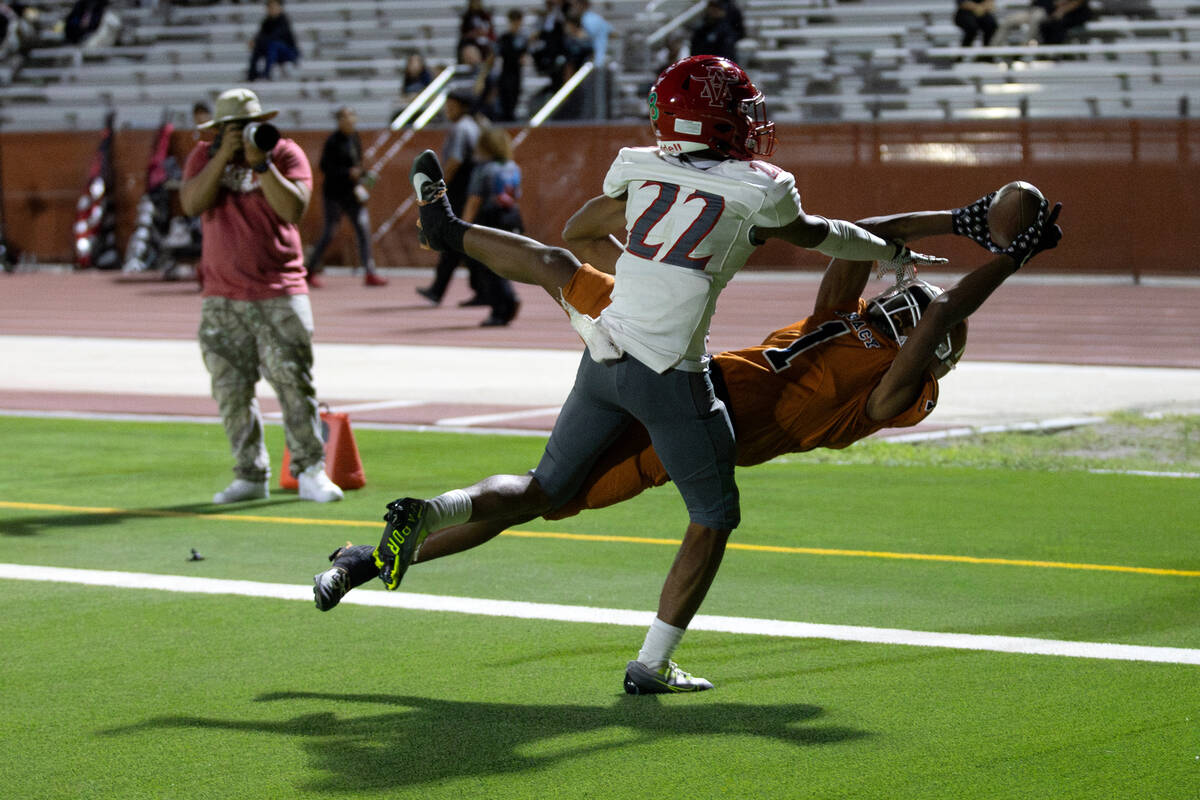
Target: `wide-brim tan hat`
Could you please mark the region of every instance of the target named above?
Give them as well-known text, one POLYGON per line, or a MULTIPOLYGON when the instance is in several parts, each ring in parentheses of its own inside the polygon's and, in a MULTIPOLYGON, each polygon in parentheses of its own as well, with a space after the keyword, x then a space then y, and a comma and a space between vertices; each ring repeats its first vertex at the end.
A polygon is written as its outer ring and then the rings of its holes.
POLYGON ((246 121, 261 121, 273 118, 278 114, 278 110, 264 110, 256 94, 251 90, 244 88, 234 88, 221 93, 216 101, 213 119, 197 126, 198 130, 211 128, 227 122, 246 121))

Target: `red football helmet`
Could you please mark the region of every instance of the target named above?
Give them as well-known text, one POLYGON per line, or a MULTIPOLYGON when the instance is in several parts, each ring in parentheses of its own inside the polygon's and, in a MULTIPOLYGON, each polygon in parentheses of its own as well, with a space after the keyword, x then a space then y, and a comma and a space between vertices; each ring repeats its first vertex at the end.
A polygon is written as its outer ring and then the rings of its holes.
POLYGON ((699 55, 679 60, 661 73, 648 96, 650 118, 660 149, 669 154, 711 149, 733 159, 749 160, 771 156, 775 145, 774 123, 767 120, 763 96, 740 67, 726 58, 708 55, 699 55))

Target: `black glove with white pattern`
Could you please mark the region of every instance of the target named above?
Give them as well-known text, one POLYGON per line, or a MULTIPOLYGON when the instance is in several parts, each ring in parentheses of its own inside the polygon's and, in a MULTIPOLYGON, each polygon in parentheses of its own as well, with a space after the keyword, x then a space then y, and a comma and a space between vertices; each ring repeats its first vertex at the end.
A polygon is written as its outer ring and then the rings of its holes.
POLYGON ((1063 234, 1061 227, 1055 224, 1062 207, 1061 202, 1056 203, 1049 216, 1045 215, 1049 203, 1042 201, 1035 223, 1017 236, 1009 247, 999 251, 1003 254, 1011 256, 1019 269, 1038 253, 1056 247, 1063 234))
POLYGON ((994 243, 990 236, 987 218, 991 203, 998 192, 991 192, 971 204, 952 211, 952 230, 955 235, 968 237, 993 253, 1000 253, 1003 249, 994 243))

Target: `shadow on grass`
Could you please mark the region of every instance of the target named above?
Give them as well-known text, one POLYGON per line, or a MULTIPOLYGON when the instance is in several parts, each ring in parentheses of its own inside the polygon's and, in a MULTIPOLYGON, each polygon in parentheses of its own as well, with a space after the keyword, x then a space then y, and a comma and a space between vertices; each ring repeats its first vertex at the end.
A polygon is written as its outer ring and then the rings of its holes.
POLYGON ((757 736, 800 747, 840 743, 868 736, 868 732, 841 726, 812 724, 825 710, 805 703, 762 706, 708 702, 705 697, 670 698, 622 696, 608 708, 582 705, 533 705, 456 701, 402 695, 281 692, 258 696, 260 702, 323 700, 338 704, 342 714, 327 712, 299 716, 287 721, 259 721, 163 715, 138 724, 102 732, 109 736, 165 729, 213 729, 269 733, 296 739, 312 755, 314 769, 328 775, 304 788, 322 793, 401 788, 464 777, 478 777, 535 770, 567 759, 674 737, 724 735, 757 736), (349 716, 351 704, 381 705, 399 710, 365 716, 349 716))
POLYGON ((262 509, 301 502, 297 495, 291 495, 274 499, 228 505, 214 505, 210 503, 198 503, 154 508, 124 509, 115 508, 91 511, 67 511, 42 515, 0 519, 0 535, 11 536, 31 536, 57 529, 71 528, 75 529, 120 524, 131 520, 153 518, 190 518, 262 509))

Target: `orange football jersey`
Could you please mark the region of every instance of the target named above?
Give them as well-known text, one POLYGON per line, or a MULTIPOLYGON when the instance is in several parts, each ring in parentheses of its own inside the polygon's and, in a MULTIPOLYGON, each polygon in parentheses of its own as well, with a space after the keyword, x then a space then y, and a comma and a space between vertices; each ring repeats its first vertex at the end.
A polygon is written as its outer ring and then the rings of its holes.
MULTIPOLYGON (((866 416, 866 402, 900 350, 896 342, 870 325, 864 315, 867 301, 860 299, 854 308, 824 310, 769 335, 760 346, 714 355, 714 383, 724 382, 737 442, 739 467, 759 464, 785 453, 807 451, 818 447, 842 448, 882 428, 912 426, 924 419, 937 404, 937 382, 930 372, 916 400, 904 412, 889 420, 875 421, 866 416)), ((578 495, 567 505, 546 517, 553 520, 572 515, 585 508, 600 508, 629 498, 648 488, 669 480, 642 427, 634 423, 598 461, 578 495)), ((604 307, 613 278, 584 264, 564 289, 564 299, 579 311, 594 316, 604 307)))

